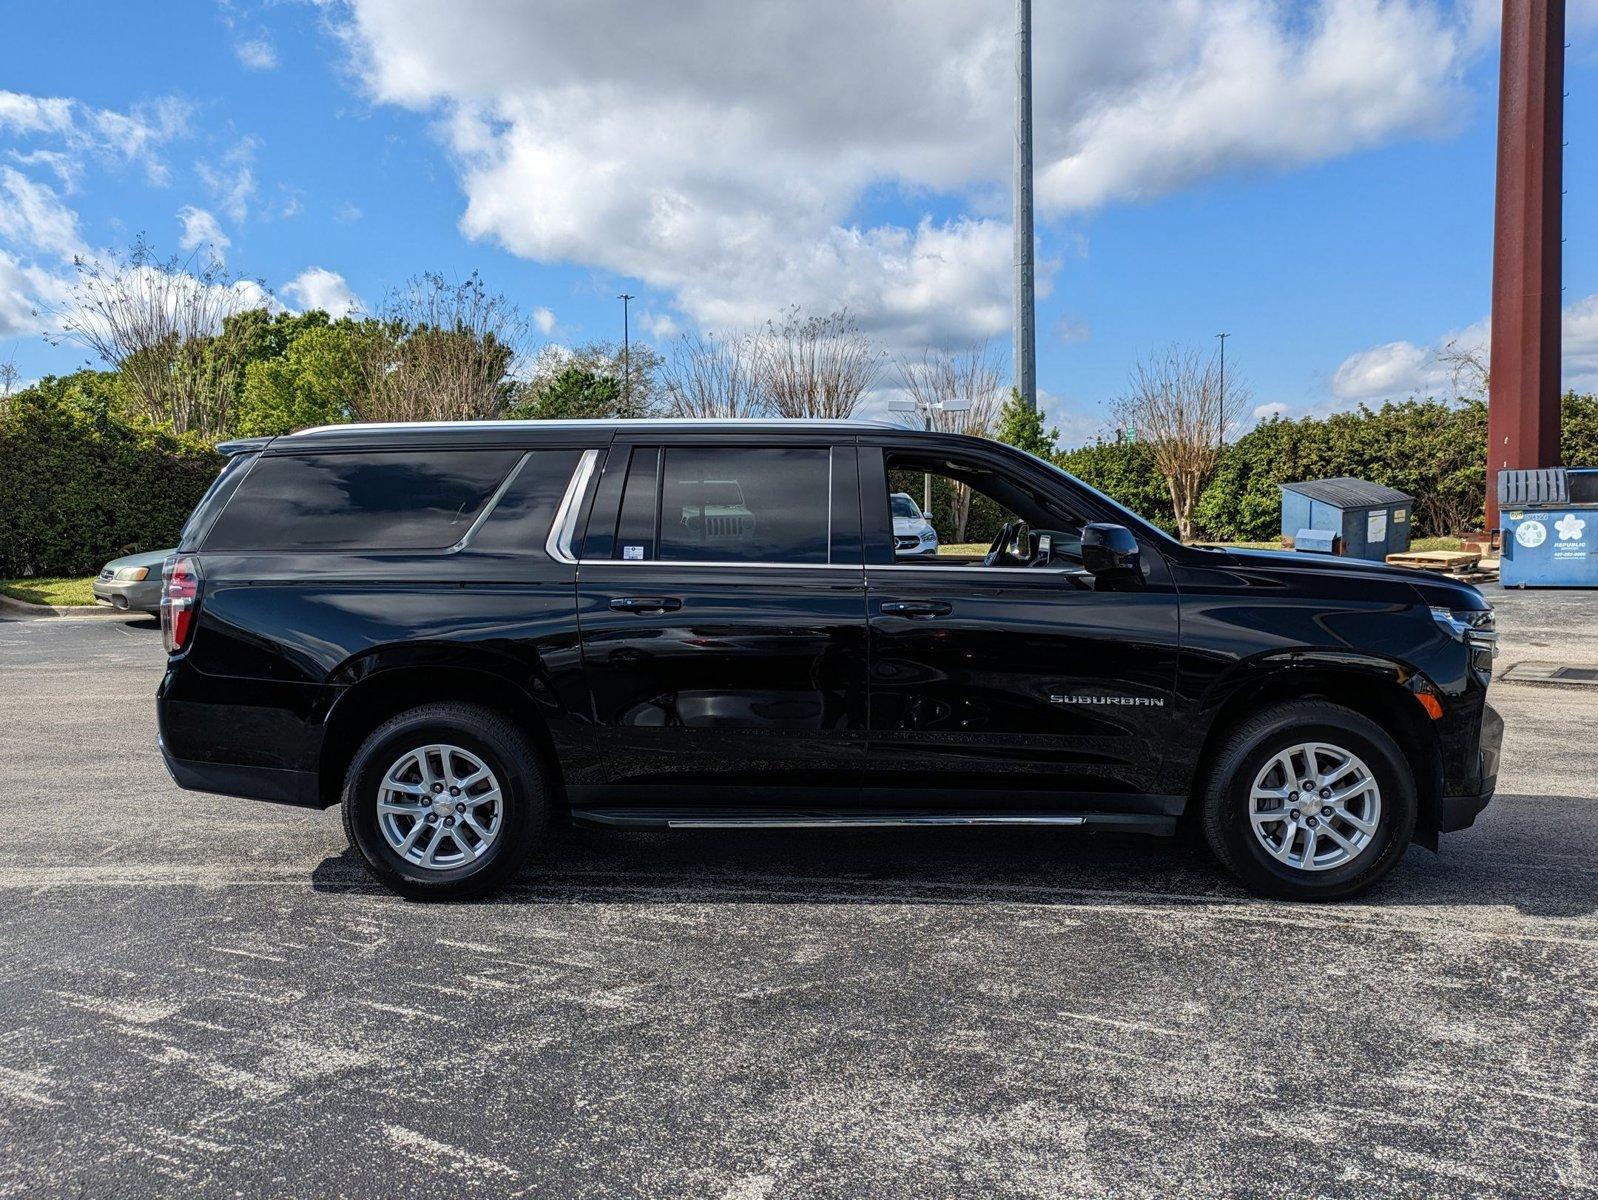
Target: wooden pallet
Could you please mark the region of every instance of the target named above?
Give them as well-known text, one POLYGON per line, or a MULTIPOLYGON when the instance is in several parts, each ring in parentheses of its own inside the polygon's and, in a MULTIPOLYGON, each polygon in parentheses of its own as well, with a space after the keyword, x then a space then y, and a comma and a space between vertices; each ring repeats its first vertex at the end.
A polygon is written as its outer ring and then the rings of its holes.
POLYGON ((1445 573, 1465 570, 1476 566, 1483 556, 1479 551, 1418 551, 1386 555, 1387 564, 1445 573))

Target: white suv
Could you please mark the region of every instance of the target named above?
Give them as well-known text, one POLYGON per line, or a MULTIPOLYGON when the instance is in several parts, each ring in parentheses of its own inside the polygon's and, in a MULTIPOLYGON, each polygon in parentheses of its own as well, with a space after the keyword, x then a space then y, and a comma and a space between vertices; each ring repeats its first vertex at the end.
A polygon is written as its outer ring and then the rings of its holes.
POLYGON ((936 554, 939 546, 938 536, 930 523, 911 496, 905 493, 893 493, 890 498, 893 523, 895 553, 897 557, 904 557, 936 554))

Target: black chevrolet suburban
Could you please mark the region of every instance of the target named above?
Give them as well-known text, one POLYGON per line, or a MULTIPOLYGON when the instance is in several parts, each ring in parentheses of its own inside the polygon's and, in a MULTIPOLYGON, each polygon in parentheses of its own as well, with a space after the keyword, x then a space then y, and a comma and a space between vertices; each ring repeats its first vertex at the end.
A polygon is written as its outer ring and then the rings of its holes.
POLYGON ((1382 878, 1413 840, 1435 850, 1439 834, 1469 826, 1493 794, 1503 724, 1485 700, 1496 643, 1491 608, 1471 586, 1344 558, 1188 547, 1052 465, 994 441, 846 422, 638 421, 350 425, 223 445, 226 463, 165 566, 163 620, 170 662, 158 693, 161 753, 182 787, 320 808, 341 802, 348 839, 379 880, 408 897, 477 895, 511 877, 560 820, 615 827, 680 828, 1027 825, 1169 834, 1190 826, 1253 892, 1314 901, 1352 896, 1382 878), (896 555, 890 496, 923 488, 936 480, 941 553, 912 562, 896 555), (973 546, 970 529, 997 530, 973 546))

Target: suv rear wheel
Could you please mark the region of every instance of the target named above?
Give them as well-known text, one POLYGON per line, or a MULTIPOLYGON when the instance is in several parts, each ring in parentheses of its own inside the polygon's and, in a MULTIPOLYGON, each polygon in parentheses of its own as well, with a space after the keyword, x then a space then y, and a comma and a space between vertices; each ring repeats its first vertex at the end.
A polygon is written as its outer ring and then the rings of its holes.
POLYGON ((347 772, 343 794, 344 824, 350 843, 377 878, 394 891, 414 899, 460 899, 479 895, 503 883, 523 865, 544 832, 548 814, 547 792, 536 752, 520 729, 495 710, 469 704, 443 703, 420 706, 388 720, 370 735, 356 753, 347 772))
POLYGON ((1378 725, 1350 709, 1325 701, 1303 701, 1280 705, 1246 719, 1227 735, 1215 758, 1202 814, 1206 837, 1217 857, 1255 894, 1281 899, 1330 900, 1352 897, 1373 886, 1396 864, 1411 840, 1418 810, 1412 770, 1399 747, 1378 725))

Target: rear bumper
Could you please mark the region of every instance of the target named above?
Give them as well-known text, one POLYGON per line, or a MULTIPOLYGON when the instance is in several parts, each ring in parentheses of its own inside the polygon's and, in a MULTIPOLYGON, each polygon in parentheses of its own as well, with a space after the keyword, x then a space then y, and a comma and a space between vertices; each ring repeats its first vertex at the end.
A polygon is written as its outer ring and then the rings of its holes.
POLYGON ((175 782, 184 789, 234 796, 305 807, 322 808, 319 781, 315 772, 217 763, 178 758, 171 754, 163 739, 160 748, 166 768, 175 782))

